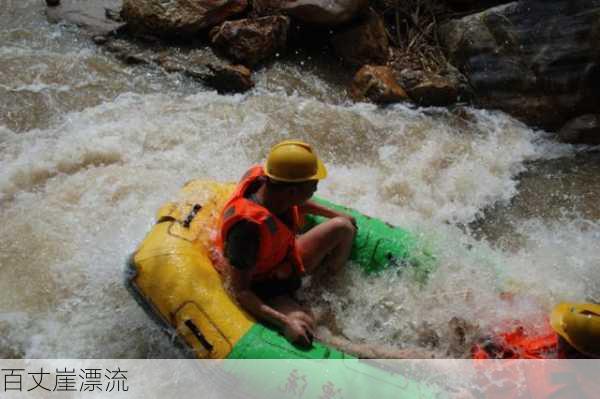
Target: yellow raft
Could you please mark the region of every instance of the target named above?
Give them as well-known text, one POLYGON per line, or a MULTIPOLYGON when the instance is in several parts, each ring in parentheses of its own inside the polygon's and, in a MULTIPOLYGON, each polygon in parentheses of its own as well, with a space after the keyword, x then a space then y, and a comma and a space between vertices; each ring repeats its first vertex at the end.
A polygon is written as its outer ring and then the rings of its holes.
MULTIPOLYGON (((156 223, 130 259, 126 276, 126 284, 142 307, 159 323, 170 336, 177 338, 194 357, 213 359, 229 358, 242 359, 269 358, 342 359, 350 356, 316 342, 308 350, 295 347, 276 331, 255 321, 252 316, 240 308, 224 289, 224 281, 211 262, 211 253, 217 220, 222 208, 236 186, 210 181, 195 180, 187 183, 181 191, 179 200, 161 206, 156 217, 156 223)), ((322 204, 351 214, 356 218, 359 229, 350 258, 367 273, 377 272, 393 266, 399 273, 408 270, 418 283, 423 283, 433 268, 432 257, 417 247, 415 237, 402 229, 317 198, 322 204)), ((308 217, 308 223, 319 223, 322 219, 308 217)))
POLYGON ((194 352, 198 358, 226 358, 240 339, 245 336, 255 323, 251 316, 238 307, 224 289, 222 278, 215 270, 210 259, 211 238, 219 213, 235 186, 207 181, 191 181, 184 186, 181 195, 183 199, 181 203, 167 203, 159 209, 156 218, 157 222, 131 258, 128 284, 143 301, 146 308, 165 326, 169 326, 194 352))

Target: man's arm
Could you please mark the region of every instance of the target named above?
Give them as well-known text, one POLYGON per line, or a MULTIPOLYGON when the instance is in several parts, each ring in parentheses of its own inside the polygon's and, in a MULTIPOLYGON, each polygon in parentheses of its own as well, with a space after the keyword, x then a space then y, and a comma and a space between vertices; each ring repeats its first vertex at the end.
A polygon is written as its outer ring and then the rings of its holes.
POLYGON ((259 320, 268 322, 278 327, 290 342, 307 347, 311 345, 314 333, 311 326, 312 321, 299 312, 298 316, 289 317, 263 302, 250 288, 250 275, 249 271, 241 271, 233 268, 231 272, 233 293, 241 306, 247 311, 259 320))
POLYGON ((310 320, 295 317, 291 318, 263 302, 251 289, 251 281, 252 271, 255 266, 259 243, 258 238, 258 228, 255 224, 247 222, 239 222, 231 228, 226 241, 225 258, 231 266, 229 266, 232 292, 239 304, 247 311, 259 320, 268 322, 281 329, 289 340, 304 346, 309 346, 312 340, 312 329, 310 320))
POLYGON ((313 201, 306 201, 304 204, 300 205, 300 211, 304 213, 309 214, 330 218, 339 217, 344 217, 349 219, 355 227, 357 227, 355 218, 348 214, 340 212, 334 210, 321 205, 313 201))

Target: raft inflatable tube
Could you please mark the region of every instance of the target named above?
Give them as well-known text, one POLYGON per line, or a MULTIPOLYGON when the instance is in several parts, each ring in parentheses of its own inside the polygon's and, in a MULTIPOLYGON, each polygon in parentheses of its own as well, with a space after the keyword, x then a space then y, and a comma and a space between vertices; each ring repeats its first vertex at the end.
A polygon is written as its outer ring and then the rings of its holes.
MULTIPOLYGON (((222 277, 213 267, 210 254, 216 225, 221 209, 235 188, 234 184, 196 180, 187 183, 181 191, 178 201, 162 205, 156 216, 156 223, 129 260, 126 275, 126 284, 136 299, 152 317, 173 336, 177 336, 198 358, 221 359, 225 358, 248 359, 306 358, 311 359, 342 358, 348 355, 316 343, 311 350, 303 350, 289 344, 287 340, 276 332, 258 323, 232 300, 224 288, 222 277)), ((406 231, 360 213, 317 198, 318 202, 350 214, 356 218, 358 232, 351 254, 351 260, 370 275, 392 267, 421 284, 435 268, 435 258, 418 246, 416 238, 406 231)), ((307 226, 321 222, 322 218, 307 215, 307 226)))
MULTIPOLYGON (((222 208, 234 189, 234 184, 195 180, 184 186, 177 201, 165 204, 157 212, 155 225, 128 261, 126 276, 127 287, 139 304, 190 357, 205 359, 336 359, 345 361, 343 369, 333 368, 327 379, 336 379, 331 373, 341 373, 337 379, 360 393, 362 384, 372 382, 384 397, 434 397, 432 388, 371 366, 349 355, 317 342, 309 349, 300 348, 290 343, 275 330, 261 324, 236 304, 224 289, 222 277, 212 266, 210 253, 212 249, 216 223, 222 208), (354 373, 349 381, 347 371, 354 373)), ((357 219, 358 231, 350 259, 367 273, 376 273, 392 267, 421 284, 425 282, 429 273, 435 268, 435 260, 430 254, 418 247, 416 238, 404 230, 346 208, 316 198, 319 203, 350 213, 357 219)), ((303 370, 316 378, 325 378, 318 363, 303 362, 303 370)), ((299 365, 290 365, 290 370, 278 367, 269 371, 270 378, 279 373, 284 381, 299 365)), ((235 362, 238 375, 255 375, 258 371, 235 362)), ((307 225, 319 223, 321 219, 317 217, 307 217, 307 225)))

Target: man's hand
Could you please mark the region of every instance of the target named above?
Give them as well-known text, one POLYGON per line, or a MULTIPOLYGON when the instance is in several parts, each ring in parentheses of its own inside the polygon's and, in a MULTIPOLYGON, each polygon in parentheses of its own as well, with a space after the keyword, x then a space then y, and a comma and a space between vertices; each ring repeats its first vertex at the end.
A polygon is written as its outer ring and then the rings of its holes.
POLYGON ((313 327, 314 329, 314 320, 307 314, 303 312, 294 312, 288 315, 283 331, 285 337, 292 343, 305 347, 309 347, 312 345, 312 341, 314 334, 313 327))
POLYGON ((341 214, 340 216, 344 217, 350 220, 350 221, 355 228, 357 231, 358 229, 358 228, 356 220, 353 216, 346 214, 341 214))

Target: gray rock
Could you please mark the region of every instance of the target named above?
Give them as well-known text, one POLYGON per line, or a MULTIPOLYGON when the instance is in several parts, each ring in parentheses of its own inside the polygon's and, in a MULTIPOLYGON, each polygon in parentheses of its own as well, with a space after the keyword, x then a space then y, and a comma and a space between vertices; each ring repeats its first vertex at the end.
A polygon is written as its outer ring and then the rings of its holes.
POLYGON ((188 36, 196 34, 204 29, 210 28, 221 23, 231 16, 245 11, 247 7, 247 0, 197 0, 193 1, 187 0, 124 0, 123 8, 121 14, 131 30, 135 33, 148 33, 160 36, 188 36))
POLYGON ((209 87, 216 89, 220 93, 229 93, 244 92, 254 87, 251 71, 247 68, 241 65, 232 65, 222 62, 211 53, 198 52, 186 55, 176 54, 162 54, 156 57, 156 61, 163 69, 166 73, 180 73, 204 84, 209 87))
POLYGON ((560 140, 567 143, 578 144, 600 145, 600 114, 586 114, 578 117, 570 121, 561 128, 558 134, 560 140))
POLYGON ((600 0, 575 1, 571 0, 522 0, 497 7, 450 22, 441 27, 440 36, 450 59, 468 78, 476 96, 478 105, 485 107, 501 109, 530 124, 552 130, 560 127, 567 121, 579 115, 598 112, 600 101, 600 12, 600 0))
POLYGON ((105 44, 104 48, 108 51, 112 53, 119 54, 133 53, 138 51, 138 47, 128 41, 121 39, 116 39, 112 40, 108 40, 105 44))
POLYGON ((62 0, 60 3, 53 7, 45 9, 48 20, 52 23, 57 23, 64 22, 76 25, 93 36, 100 35, 108 35, 122 28, 126 24, 107 18, 107 14, 113 11, 118 12, 122 5, 122 0, 62 0))
POLYGON ((410 98, 416 103, 422 106, 445 106, 453 104, 459 101, 464 101, 471 98, 470 89, 465 77, 461 73, 451 66, 447 66, 446 70, 439 73, 435 73, 418 70, 404 69, 396 73, 396 78, 400 84, 406 91, 410 98))
POLYGON ((123 39, 111 39, 101 36, 95 36, 93 40, 102 44, 104 49, 109 52, 114 54, 117 59, 128 65, 134 65, 149 64, 153 62, 152 57, 153 59, 152 53, 150 50, 142 48, 135 44, 123 39))
POLYGON ((232 21, 227 21, 210 31, 211 42, 224 52, 227 56, 235 61, 246 65, 253 66, 258 64, 268 59, 278 52, 284 51, 286 46, 288 32, 290 24, 288 17, 282 16, 270 16, 254 19, 244 19, 232 21))

